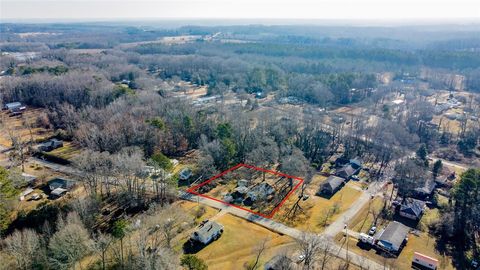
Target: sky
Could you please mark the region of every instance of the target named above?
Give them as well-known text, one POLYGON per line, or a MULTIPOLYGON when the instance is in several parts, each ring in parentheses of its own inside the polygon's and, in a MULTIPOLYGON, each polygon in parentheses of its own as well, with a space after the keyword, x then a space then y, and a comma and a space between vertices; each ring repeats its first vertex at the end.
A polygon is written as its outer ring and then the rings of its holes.
POLYGON ((323 19, 327 20, 336 19, 359 20, 413 20, 417 19, 432 20, 456 20, 469 19, 480 20, 480 0, 0 0, 0 20, 25 19, 58 19, 69 20, 122 19, 250 19, 258 18, 271 19, 323 19))

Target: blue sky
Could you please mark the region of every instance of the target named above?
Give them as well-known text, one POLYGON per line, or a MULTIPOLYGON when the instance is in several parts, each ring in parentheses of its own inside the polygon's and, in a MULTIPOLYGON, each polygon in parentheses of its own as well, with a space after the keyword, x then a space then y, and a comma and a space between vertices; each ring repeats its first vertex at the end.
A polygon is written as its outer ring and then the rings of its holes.
POLYGON ((395 20, 410 19, 459 19, 463 18, 480 19, 480 0, 95 0, 0 0, 0 19, 45 19, 49 18, 68 19, 130 19, 153 18, 161 19, 178 18, 233 18, 265 18, 270 19, 279 18, 302 19, 391 19, 395 20))

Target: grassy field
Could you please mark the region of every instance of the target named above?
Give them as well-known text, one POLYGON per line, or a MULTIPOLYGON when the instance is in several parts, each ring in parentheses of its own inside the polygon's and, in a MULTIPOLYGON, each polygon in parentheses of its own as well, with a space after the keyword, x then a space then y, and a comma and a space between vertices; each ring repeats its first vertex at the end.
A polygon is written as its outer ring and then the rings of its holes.
POLYGON ((64 143, 63 147, 58 148, 50 152, 47 153, 49 154, 66 160, 70 160, 76 156, 80 154, 81 150, 79 146, 72 142, 64 142, 64 143))
POLYGON ((220 269, 224 270, 233 269, 243 269, 244 264, 248 263, 255 259, 255 254, 254 250, 265 238, 267 242, 267 248, 264 254, 261 258, 262 265, 270 259, 274 255, 281 252, 293 249, 295 245, 295 241, 291 238, 287 236, 282 236, 267 229, 237 217, 227 214, 216 220, 225 227, 224 232, 220 239, 210 244, 196 254, 206 262, 211 270, 220 269))
POLYGON ((305 194, 309 196, 308 200, 300 202, 301 210, 295 219, 285 218, 286 213, 291 209, 298 197, 299 190, 289 198, 274 217, 275 220, 287 223, 289 225, 298 228, 315 232, 320 232, 340 215, 347 210, 361 193, 355 186, 355 183, 348 183, 339 191, 330 198, 319 197, 315 195, 321 183, 326 180, 326 176, 315 175, 311 183, 306 189, 305 194))
POLYGON ((3 111, 0 114, 0 144, 4 146, 11 146, 11 140, 10 135, 12 134, 21 138, 22 141, 29 141, 32 137, 34 141, 43 140, 53 135, 53 131, 42 128, 35 127, 35 124, 39 115, 45 111, 42 109, 28 108, 23 114, 22 116, 13 117, 9 117, 7 113, 3 111), (33 127, 29 129, 28 126, 33 127))

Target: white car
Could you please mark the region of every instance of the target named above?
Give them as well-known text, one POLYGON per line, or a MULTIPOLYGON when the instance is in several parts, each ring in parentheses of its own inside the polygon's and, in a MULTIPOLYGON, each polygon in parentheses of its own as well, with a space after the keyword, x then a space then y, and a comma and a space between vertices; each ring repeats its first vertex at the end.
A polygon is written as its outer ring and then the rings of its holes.
POLYGON ((376 226, 372 226, 368 233, 371 237, 372 236, 376 233, 377 227, 376 226))

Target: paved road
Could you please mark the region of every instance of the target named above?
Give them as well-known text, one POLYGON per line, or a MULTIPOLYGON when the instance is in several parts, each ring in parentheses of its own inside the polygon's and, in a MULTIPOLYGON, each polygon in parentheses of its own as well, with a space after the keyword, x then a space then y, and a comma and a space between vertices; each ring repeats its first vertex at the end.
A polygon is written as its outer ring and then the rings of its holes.
MULTIPOLYGON (((181 199, 183 199, 201 203, 221 210, 221 212, 229 213, 245 219, 278 233, 289 236, 296 239, 300 239, 304 233, 301 231, 270 219, 264 218, 240 209, 216 201, 192 194, 184 192, 179 193, 181 199)), ((348 259, 352 263, 358 265, 368 265, 369 269, 374 270, 384 270, 384 267, 376 262, 347 250, 341 247, 334 242, 333 237, 330 237, 324 234, 321 234, 316 236, 319 237, 324 241, 330 241, 331 253, 345 260, 348 259)), ((335 230, 331 229, 332 233, 335 230)), ((343 230, 343 224, 341 228, 343 230)))
POLYGON ((364 191, 352 205, 348 210, 343 213, 332 223, 326 228, 323 234, 329 237, 333 238, 340 232, 344 229, 345 223, 347 226, 349 221, 371 200, 371 196, 369 192, 364 191))

